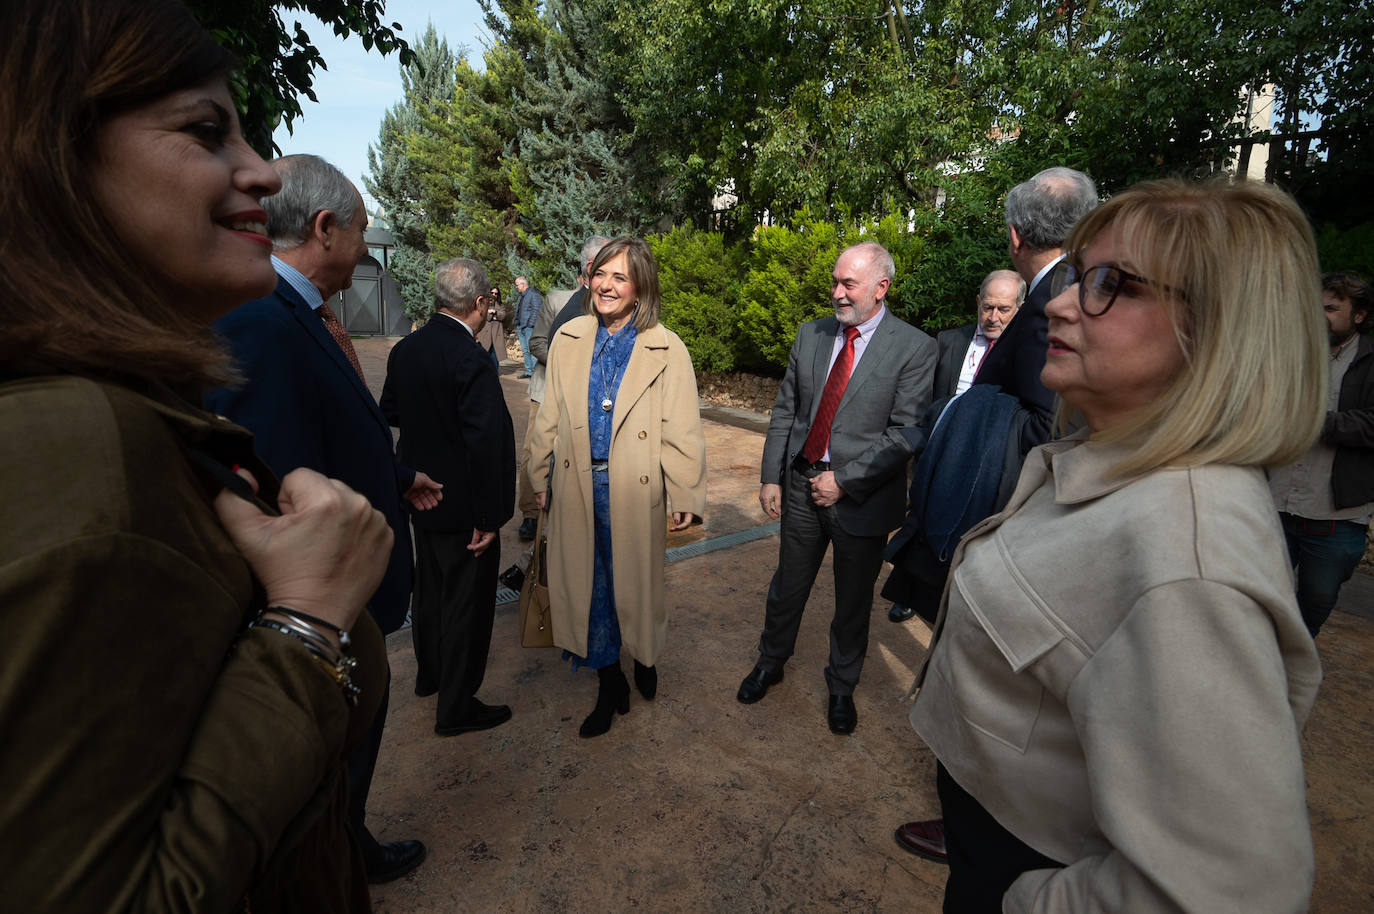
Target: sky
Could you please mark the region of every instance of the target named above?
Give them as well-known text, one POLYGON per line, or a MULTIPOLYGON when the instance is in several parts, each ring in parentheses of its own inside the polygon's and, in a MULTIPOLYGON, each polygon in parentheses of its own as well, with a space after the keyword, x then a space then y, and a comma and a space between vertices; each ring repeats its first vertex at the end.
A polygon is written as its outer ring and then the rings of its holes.
MULTIPOLYGON (((293 122, 291 133, 283 124, 274 132, 274 139, 284 154, 309 153, 320 155, 341 169, 363 193, 369 211, 377 204, 367 193, 362 178, 367 169, 367 148, 376 142, 383 114, 402 98, 399 58, 394 52, 387 55, 365 50, 356 35, 340 40, 331 30, 309 15, 294 11, 283 11, 283 20, 289 29, 299 20, 326 62, 329 70, 317 70, 313 78, 318 104, 303 96, 300 101, 304 113, 293 122)), ((400 35, 415 44, 430 20, 455 53, 464 45, 469 62, 479 70, 482 66, 481 56, 490 37, 482 22, 482 12, 476 0, 386 0, 385 23, 398 22, 403 26, 400 35)))

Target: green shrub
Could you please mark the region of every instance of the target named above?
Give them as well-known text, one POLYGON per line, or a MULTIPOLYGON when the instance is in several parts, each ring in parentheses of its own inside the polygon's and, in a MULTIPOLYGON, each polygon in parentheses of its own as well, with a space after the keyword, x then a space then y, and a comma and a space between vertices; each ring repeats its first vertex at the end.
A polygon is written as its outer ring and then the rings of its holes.
POLYGON ((1355 273, 1369 281, 1374 281, 1374 222, 1365 222, 1344 230, 1328 223, 1317 234, 1316 238, 1321 267, 1324 272, 1346 271, 1355 273))
POLYGON ((739 263, 742 251, 738 246, 727 253, 723 234, 676 228, 665 235, 652 235, 647 238, 659 267, 660 292, 662 297, 662 322, 682 338, 698 371, 720 372, 733 370, 737 362, 738 333, 739 263))

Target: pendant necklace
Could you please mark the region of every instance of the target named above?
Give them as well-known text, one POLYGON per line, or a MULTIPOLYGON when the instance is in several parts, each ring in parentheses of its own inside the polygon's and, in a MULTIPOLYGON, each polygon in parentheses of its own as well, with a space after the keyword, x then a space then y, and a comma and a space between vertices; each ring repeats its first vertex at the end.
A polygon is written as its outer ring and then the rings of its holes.
MULTIPOLYGON (((603 371, 602 377, 603 399, 600 405, 603 412, 611 413, 614 403, 610 396, 610 390, 607 381, 607 365, 605 357, 608 348, 613 338, 609 334, 602 348, 600 360, 603 371)), ((611 380, 614 381, 614 359, 610 367, 611 380)))

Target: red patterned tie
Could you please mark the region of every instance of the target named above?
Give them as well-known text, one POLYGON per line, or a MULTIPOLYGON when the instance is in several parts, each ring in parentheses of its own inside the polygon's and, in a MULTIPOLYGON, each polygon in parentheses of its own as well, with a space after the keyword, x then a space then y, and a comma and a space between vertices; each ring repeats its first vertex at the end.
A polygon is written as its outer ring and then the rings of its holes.
POLYGON ((350 337, 346 330, 327 304, 321 304, 318 311, 328 332, 338 345, 360 378, 367 383, 350 337))
POLYGON ((803 459, 808 463, 817 462, 826 452, 833 420, 851 374, 854 358, 854 344, 860 333, 858 327, 846 327, 845 332, 845 342, 831 369, 825 384, 816 417, 802 450, 803 459))

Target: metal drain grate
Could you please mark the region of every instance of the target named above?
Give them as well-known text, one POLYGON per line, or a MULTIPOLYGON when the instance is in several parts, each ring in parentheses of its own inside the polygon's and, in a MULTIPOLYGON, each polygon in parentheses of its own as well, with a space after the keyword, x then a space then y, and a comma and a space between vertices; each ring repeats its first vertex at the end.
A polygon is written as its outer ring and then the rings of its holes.
POLYGON ((705 554, 722 549, 758 540, 778 532, 780 528, 779 521, 753 528, 673 548, 666 551, 666 562, 670 563, 687 558, 705 554))

